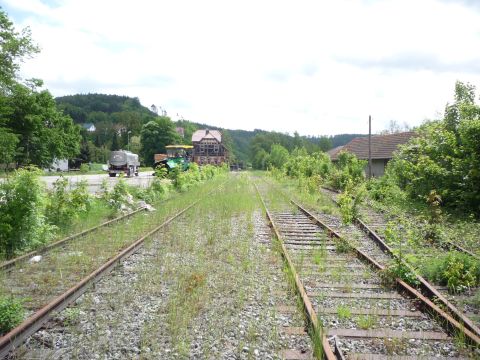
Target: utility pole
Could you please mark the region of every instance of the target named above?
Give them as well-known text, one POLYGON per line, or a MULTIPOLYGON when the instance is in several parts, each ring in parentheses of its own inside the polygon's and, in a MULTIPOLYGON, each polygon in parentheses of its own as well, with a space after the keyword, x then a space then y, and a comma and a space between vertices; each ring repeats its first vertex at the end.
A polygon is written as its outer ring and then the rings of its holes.
POLYGON ((371 148, 371 115, 369 115, 369 128, 368 147, 368 178, 370 179, 372 176, 372 167, 371 148))

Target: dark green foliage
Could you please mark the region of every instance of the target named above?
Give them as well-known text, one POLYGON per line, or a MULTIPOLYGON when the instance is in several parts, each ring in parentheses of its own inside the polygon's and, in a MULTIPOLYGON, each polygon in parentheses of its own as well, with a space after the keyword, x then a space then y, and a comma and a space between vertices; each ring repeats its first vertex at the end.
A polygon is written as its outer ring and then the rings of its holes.
POLYGON ((94 123, 107 120, 109 115, 122 112, 132 112, 152 116, 156 115, 146 107, 142 106, 138 98, 132 98, 125 96, 98 94, 78 94, 74 95, 64 96, 56 98, 57 105, 73 118, 76 123, 90 122, 94 123))
POLYGON ((0 153, 2 156, 0 163, 3 163, 5 169, 7 169, 14 160, 16 153, 19 140, 17 135, 13 134, 10 130, 4 128, 0 128, 0 153))
POLYGON ((93 123, 97 129, 93 132, 82 131, 82 149, 81 160, 87 162, 100 162, 105 163, 108 159, 110 150, 128 149, 128 141, 130 138, 130 149, 138 151, 138 147, 132 148, 132 138, 139 137, 143 126, 158 117, 156 113, 141 105, 138 98, 132 98, 125 96, 98 94, 78 94, 76 95, 66 96, 55 98, 59 108, 72 117, 75 123, 79 124, 86 123, 93 123))
POLYGON ((0 91, 2 95, 8 92, 8 88, 16 82, 17 78, 17 74, 20 68, 20 64, 24 58, 27 58, 34 54, 39 52, 39 48, 32 42, 30 29, 26 28, 19 32, 16 31, 12 23, 8 18, 7 14, 0 8, 0 42, 1 46, 0 53, 0 91))
POLYGON ((39 92, 36 88, 37 83, 29 87, 18 83, 11 86, 11 93, 3 99, 4 107, 0 107, 0 120, 8 131, 16 136, 18 141, 14 158, 17 163, 23 165, 34 164, 41 167, 48 167, 56 157, 58 159, 71 158, 80 152, 80 129, 74 125, 71 119, 57 110, 54 100, 50 93, 45 90, 39 92))
POLYGON ((0 296, 0 335, 6 334, 12 329, 18 325, 23 321, 25 311, 24 310, 21 301, 17 300, 13 298, 4 296, 0 296))
POLYGON ((479 261, 466 254, 455 252, 449 252, 449 253, 433 258, 423 266, 422 270, 426 277, 439 284, 448 286, 450 292, 454 293, 463 291, 469 288, 480 285, 480 265, 479 261))
POLYGON ((141 132, 141 140, 142 146, 141 153, 144 163, 151 166, 154 161, 154 154, 159 153, 166 153, 165 146, 174 144, 178 144, 181 140, 177 132, 176 132, 174 123, 167 117, 158 117, 144 125, 141 132))
POLYGON ((396 155, 389 166, 389 172, 396 180, 398 185, 403 189, 413 198, 425 198, 433 189, 442 199, 443 205, 465 212, 473 212, 480 215, 480 153, 480 106, 474 103, 474 89, 473 85, 457 82, 455 89, 455 102, 446 106, 444 119, 425 123, 417 131, 418 136, 402 147, 401 151, 396 155))
POLYGON ((44 191, 38 179, 39 173, 34 170, 21 169, 17 171, 10 177, 0 184, 0 254, 8 258, 12 257, 18 251, 27 248, 31 248, 44 243, 52 238, 53 228, 46 224, 44 214, 44 191))
POLYGON ((71 119, 58 111, 51 95, 47 90, 38 90, 43 85, 39 79, 31 79, 21 83, 18 76, 21 61, 39 51, 30 38, 30 30, 27 28, 18 33, 4 11, 0 9, 0 138, 1 163, 14 161, 20 165, 27 165, 32 164, 42 167, 48 167, 55 158, 60 159, 72 157, 79 152, 79 129, 72 123, 71 119))

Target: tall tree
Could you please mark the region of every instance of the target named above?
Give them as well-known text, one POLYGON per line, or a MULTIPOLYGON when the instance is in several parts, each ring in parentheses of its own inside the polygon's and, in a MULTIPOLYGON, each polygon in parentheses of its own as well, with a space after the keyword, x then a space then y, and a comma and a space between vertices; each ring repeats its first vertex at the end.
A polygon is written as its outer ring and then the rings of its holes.
POLYGON ((17 146, 19 140, 17 136, 6 129, 0 127, 0 165, 3 164, 4 168, 7 169, 9 165, 13 162, 16 154, 16 150, 17 146))
POLYGON ((117 132, 114 132, 114 133, 112 141, 111 148, 109 148, 113 151, 119 150, 119 145, 117 132))
POLYGON ((19 32, 15 31, 13 24, 9 19, 6 13, 0 8, 0 88, 3 94, 11 85, 15 84, 20 65, 24 58, 28 58, 34 54, 39 52, 39 48, 34 44, 31 38, 31 33, 28 27, 19 32))
POLYGON ((142 145, 141 154, 144 163, 148 165, 153 165, 154 157, 154 153, 165 153, 166 151, 165 146, 168 145, 180 142, 180 137, 176 131, 174 124, 169 117, 164 116, 160 116, 144 125, 141 132, 141 141, 142 145))
MULTIPOLYGON (((19 138, 15 159, 19 165, 33 164, 43 167, 49 166, 55 158, 60 159, 73 157, 79 153, 80 138, 80 128, 74 124, 70 117, 63 115, 56 107, 55 101, 49 92, 45 90, 39 91, 34 86, 28 87, 19 83, 12 86, 10 95, 4 98, 6 107, 0 108, 0 116, 5 127, 19 138)), ((36 82, 36 86, 42 83, 36 82)))
POLYGON ((43 84, 40 80, 34 79, 28 80, 23 83, 19 82, 18 73, 22 60, 38 52, 38 48, 34 45, 30 37, 30 30, 27 28, 18 33, 4 11, 0 9, 0 129, 0 133, 9 141, 3 141, 0 150, 6 154, 12 154, 11 147, 15 143, 15 161, 20 164, 32 164, 44 167, 49 166, 55 157, 59 159, 71 157, 79 153, 80 129, 73 124, 71 118, 58 111, 54 99, 47 90, 39 90, 43 84))

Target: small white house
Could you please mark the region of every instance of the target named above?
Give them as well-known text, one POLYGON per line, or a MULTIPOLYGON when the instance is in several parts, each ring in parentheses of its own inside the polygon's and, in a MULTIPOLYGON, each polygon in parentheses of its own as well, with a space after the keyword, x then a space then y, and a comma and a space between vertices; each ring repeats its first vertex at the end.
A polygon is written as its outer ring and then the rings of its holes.
POLYGON ((81 126, 89 132, 95 132, 96 130, 96 128, 94 124, 92 123, 83 123, 81 126))

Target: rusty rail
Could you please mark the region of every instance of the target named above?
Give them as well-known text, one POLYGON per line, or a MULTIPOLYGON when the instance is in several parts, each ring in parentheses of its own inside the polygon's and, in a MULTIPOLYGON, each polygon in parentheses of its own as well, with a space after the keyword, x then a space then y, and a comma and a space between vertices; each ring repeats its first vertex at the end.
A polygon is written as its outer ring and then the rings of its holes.
POLYGON ((330 360, 336 359, 334 352, 329 343, 318 320, 317 315, 298 274, 278 230, 273 221, 273 219, 262 197, 256 184, 254 183, 258 195, 264 208, 270 226, 273 230, 275 235, 279 242, 281 247, 281 254, 295 281, 295 289, 301 298, 304 309, 308 319, 313 329, 311 336, 319 336, 322 344, 323 358, 330 360))
POLYGON ((175 219, 200 202, 203 197, 197 200, 165 221, 161 224, 137 240, 118 254, 64 293, 53 300, 44 307, 36 312, 15 328, 0 338, 0 358, 5 358, 10 352, 15 350, 20 345, 30 336, 40 329, 51 317, 52 312, 59 312, 65 308, 88 290, 90 286, 94 284, 107 274, 124 259, 136 252, 143 244, 146 239, 167 225, 175 219))
MULTIPOLYGON (((416 277, 420 285, 419 286, 422 293, 424 295, 429 299, 438 299, 435 301, 440 301, 454 319, 461 323, 463 327, 471 331, 478 337, 480 337, 480 329, 466 316, 432 285, 427 280, 421 276, 404 260, 399 258, 378 234, 359 218, 355 218, 354 223, 374 241, 380 248, 384 252, 394 258, 401 261, 403 265, 409 268, 416 277)), ((478 256, 463 248, 449 241, 448 242, 449 246, 447 246, 448 249, 455 248, 459 251, 466 253, 477 259, 480 259, 478 256)), ((330 191, 339 192, 328 188, 324 188, 330 191)), ((334 198, 332 200, 338 205, 338 203, 334 198)))
MULTIPOLYGON (((431 300, 409 285, 399 278, 396 279, 397 287, 402 291, 410 296, 420 300, 424 308, 430 313, 438 316, 445 324, 448 331, 459 332, 464 334, 471 344, 478 347, 480 346, 480 338, 479 333, 475 330, 476 326, 447 300, 434 288, 424 279, 416 274, 417 278, 421 283, 421 287, 427 289, 437 297, 447 306, 449 311, 460 317, 458 321, 450 314, 443 310, 431 300)), ((334 237, 338 239, 343 239, 340 235, 303 207, 291 199, 292 204, 296 206, 315 223, 321 227, 327 230, 330 237, 334 237)), ((378 263, 367 254, 357 248, 352 247, 358 258, 362 259, 378 270, 383 270, 386 268, 378 263)))
MULTIPOLYGON (((449 240, 447 240, 441 243, 436 243, 442 248, 448 250, 454 250, 465 253, 478 260, 480 260, 480 256, 465 248, 449 240)), ((365 223, 358 218, 353 219, 361 229, 365 231, 369 236, 369 232, 372 232, 365 223)), ((326 190, 334 193, 341 194, 341 192, 337 190, 328 187, 322 186, 322 188, 326 190)), ((339 207, 339 202, 334 199, 331 200, 339 207)), ((377 238, 378 236, 376 233, 375 235, 377 238)), ((384 250, 381 244, 379 244, 382 248, 384 250)), ((376 239, 372 239, 376 241, 376 239)))
POLYGON ((74 234, 38 249, 0 264, 0 271, 4 271, 10 269, 20 262, 24 261, 33 256, 37 255, 42 254, 52 249, 57 247, 62 246, 71 241, 80 237, 84 236, 101 228, 112 224, 119 221, 130 217, 146 209, 145 207, 142 207, 129 213, 116 218, 105 222, 94 227, 90 228, 78 233, 74 234))

